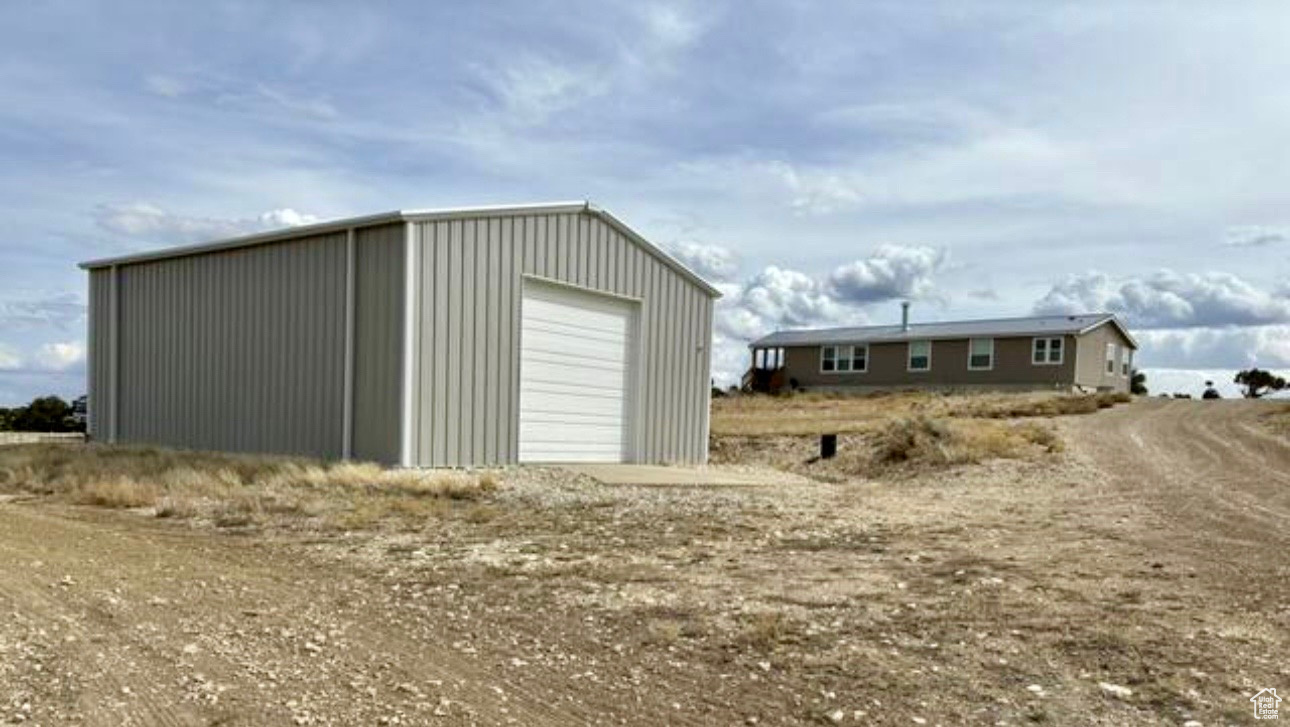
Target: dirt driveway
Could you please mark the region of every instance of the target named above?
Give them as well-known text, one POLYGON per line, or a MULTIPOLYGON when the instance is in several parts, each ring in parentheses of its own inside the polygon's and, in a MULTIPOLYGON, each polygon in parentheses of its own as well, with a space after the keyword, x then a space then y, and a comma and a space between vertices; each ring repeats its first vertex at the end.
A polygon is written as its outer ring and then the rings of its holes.
POLYGON ((1042 461, 997 461, 915 478, 819 483, 786 477, 783 487, 734 491, 607 488, 544 469, 513 473, 483 513, 431 520, 423 529, 358 536, 264 532, 221 533, 144 517, 21 499, 0 504, 0 721, 105 725, 312 724, 1184 724, 1242 724, 1251 718, 1248 697, 1264 687, 1290 688, 1290 444, 1259 426, 1267 406, 1243 402, 1146 401, 1093 415, 1057 420, 1069 451, 1042 461))

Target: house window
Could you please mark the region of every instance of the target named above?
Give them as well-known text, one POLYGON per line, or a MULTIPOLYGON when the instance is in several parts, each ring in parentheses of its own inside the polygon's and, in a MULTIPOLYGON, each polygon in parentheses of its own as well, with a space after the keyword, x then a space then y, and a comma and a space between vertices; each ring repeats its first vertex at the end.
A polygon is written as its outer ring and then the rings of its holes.
POLYGON ((930 368, 931 354, 931 341, 913 341, 908 344, 908 371, 928 371, 930 368))
POLYGON ((1117 346, 1113 343, 1108 343, 1106 349, 1106 374, 1114 374, 1115 370, 1116 350, 1117 346))
POLYGON ((990 370, 993 366, 994 339, 969 339, 969 351, 968 370, 990 370))
POLYGON ((835 346, 824 346, 821 350, 821 371, 838 373, 867 371, 867 361, 868 345, 837 345, 835 346))
POLYGON ((851 358, 852 364, 852 370, 856 372, 863 372, 867 371, 867 364, 868 344, 852 346, 851 358))
POLYGON ((1061 364, 1063 360, 1063 338, 1057 337, 1033 338, 1032 364, 1039 365, 1061 364))
POLYGON ((1132 351, 1127 348, 1121 348, 1121 372, 1122 376, 1126 377, 1130 376, 1132 356, 1132 351))
POLYGON ((821 348, 821 371, 826 372, 831 372, 836 371, 837 359, 837 347, 831 346, 826 346, 821 348))

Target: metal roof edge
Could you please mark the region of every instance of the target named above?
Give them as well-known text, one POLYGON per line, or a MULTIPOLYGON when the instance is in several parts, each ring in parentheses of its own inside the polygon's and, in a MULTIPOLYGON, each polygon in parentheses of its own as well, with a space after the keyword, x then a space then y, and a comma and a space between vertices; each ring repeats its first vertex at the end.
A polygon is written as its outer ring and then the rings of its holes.
POLYGON ((258 245, 295 238, 392 222, 452 219, 461 219, 489 215, 516 215, 533 213, 572 212, 586 209, 587 201, 560 201, 562 202, 482 206, 417 210, 398 210, 283 228, 183 246, 176 246, 87 261, 78 264, 83 270, 170 258, 182 257, 217 251, 258 245))
POLYGON ((1095 329, 1108 323, 1112 323, 1129 342, 1135 350, 1140 348, 1139 344, 1115 314, 1107 313, 1104 318, 1078 331, 1077 335, 1083 335, 1095 329))
POLYGON ((437 209, 407 210, 400 211, 406 221, 422 221, 464 219, 483 216, 512 216, 528 214, 544 214, 581 211, 588 207, 589 202, 582 200, 537 203, 506 205, 488 205, 437 209))
POLYGON ((674 257, 649 241, 626 224, 606 210, 587 201, 584 209, 588 213, 600 219, 626 236, 650 254, 699 287, 713 299, 719 299, 724 294, 674 257))
MULTIPOLYGON (((957 334, 934 334, 921 338, 917 335, 919 326, 989 323, 1028 320, 1036 317, 1019 316, 998 318, 971 319, 913 324, 914 329, 903 335, 891 335, 887 334, 857 339, 870 343, 885 343, 915 340, 946 340, 972 337, 971 333, 957 334)), ((1066 329, 1048 330, 1037 329, 1033 330, 1020 329, 1003 334, 991 334, 995 337, 1022 337, 1052 333, 1065 333, 1081 335, 1108 323, 1114 323, 1135 349, 1139 347, 1137 342, 1115 315, 1110 313, 1084 313, 1067 317, 1099 317, 1096 321, 1082 328, 1071 327, 1066 329)), ((869 328, 891 328, 898 324, 890 324, 867 327, 840 327, 816 329, 790 329, 774 331, 758 338, 748 344, 748 348, 755 348, 761 345, 770 345, 775 337, 787 333, 810 333, 825 336, 831 333, 869 328)), ((821 338, 809 338, 789 344, 777 344, 781 346, 803 346, 826 345, 837 341, 821 338)), ((1065 316, 1050 316, 1055 319, 1065 316)))
POLYGON ((655 245, 607 211, 585 200, 542 203, 393 211, 284 228, 189 245, 171 247, 85 261, 77 264, 81 269, 88 270, 157 260, 183 257, 264 244, 296 238, 392 222, 461 219, 485 216, 586 212, 600 219, 629 238, 651 255, 698 286, 713 299, 721 297, 722 293, 679 261, 655 245))
POLYGON ((95 259, 79 263, 78 267, 87 270, 163 259, 184 257, 218 251, 259 245, 293 238, 346 230, 350 228, 402 221, 405 215, 398 210, 368 215, 334 220, 273 230, 189 245, 175 246, 111 257, 95 259))

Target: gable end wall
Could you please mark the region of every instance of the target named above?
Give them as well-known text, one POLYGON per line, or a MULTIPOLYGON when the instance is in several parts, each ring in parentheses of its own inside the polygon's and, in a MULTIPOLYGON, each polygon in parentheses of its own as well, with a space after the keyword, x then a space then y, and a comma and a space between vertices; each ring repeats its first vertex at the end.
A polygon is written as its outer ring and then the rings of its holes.
POLYGON ((706 461, 711 332, 713 301, 704 290, 596 216, 582 211, 412 222, 411 233, 417 279, 411 309, 415 310, 410 463, 422 466, 462 466, 515 463, 518 456, 520 309, 523 276, 529 275, 642 300, 640 328, 642 359, 636 362, 640 396, 637 402, 637 461, 698 463, 706 461))

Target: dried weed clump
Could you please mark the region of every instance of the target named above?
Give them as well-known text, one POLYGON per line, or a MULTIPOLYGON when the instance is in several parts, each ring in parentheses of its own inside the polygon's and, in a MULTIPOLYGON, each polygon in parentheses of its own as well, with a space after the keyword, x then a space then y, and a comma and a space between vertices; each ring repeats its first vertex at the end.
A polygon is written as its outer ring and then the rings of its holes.
POLYGON ((1290 405, 1285 405, 1272 412, 1264 415, 1263 420, 1268 429, 1276 433, 1281 434, 1290 435, 1290 405))
POLYGON ((66 498, 74 503, 111 508, 153 508, 157 517, 207 520, 221 527, 240 527, 270 523, 303 524, 341 529, 372 527, 384 521, 420 521, 449 514, 453 501, 477 501, 499 487, 495 474, 456 471, 389 470, 372 463, 341 462, 333 463, 295 458, 201 453, 152 448, 93 445, 33 444, 0 448, 0 488, 66 498))
POLYGON ((916 417, 900 420, 891 424, 874 438, 873 459, 878 464, 889 465, 906 463, 937 466, 979 462, 989 459, 1014 459, 1026 457, 1039 451, 1053 452, 1062 450, 1061 442, 1050 428, 1031 422, 1012 424, 988 420, 956 420, 916 417))
POLYGON ((116 476, 92 480, 87 482, 76 488, 74 495, 76 500, 80 503, 110 508, 128 508, 147 507, 156 504, 159 496, 159 488, 149 483, 142 483, 123 476, 116 476))

